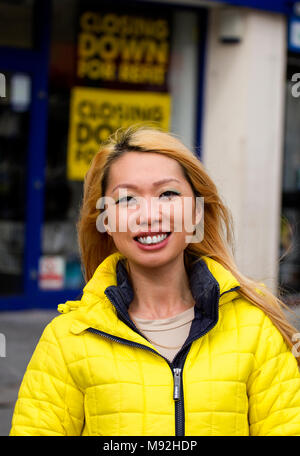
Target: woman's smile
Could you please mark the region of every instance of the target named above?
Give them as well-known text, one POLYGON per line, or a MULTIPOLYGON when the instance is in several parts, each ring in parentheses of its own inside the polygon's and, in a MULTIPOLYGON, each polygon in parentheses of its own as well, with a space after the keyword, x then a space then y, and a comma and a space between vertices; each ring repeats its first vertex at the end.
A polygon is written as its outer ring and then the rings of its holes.
POLYGON ((147 234, 149 235, 135 236, 134 241, 140 249, 145 250, 157 250, 162 248, 166 246, 168 243, 172 234, 172 233, 168 232, 170 233, 156 233, 158 234, 151 233, 147 234))

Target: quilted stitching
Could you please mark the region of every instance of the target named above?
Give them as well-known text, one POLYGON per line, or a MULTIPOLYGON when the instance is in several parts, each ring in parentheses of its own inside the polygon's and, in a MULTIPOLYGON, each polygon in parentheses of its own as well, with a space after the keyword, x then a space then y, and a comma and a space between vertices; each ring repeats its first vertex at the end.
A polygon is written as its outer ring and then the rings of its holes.
MULTIPOLYGON (((28 366, 21 386, 13 417, 11 435, 175 435, 175 420, 173 394, 173 377, 170 367, 162 357, 149 351, 125 345, 86 331, 91 322, 101 329, 103 325, 113 333, 120 330, 130 340, 138 340, 141 344, 142 338, 120 321, 103 293, 107 286, 116 285, 116 265, 120 255, 112 254, 97 270, 94 277, 85 288, 86 292, 80 302, 68 302, 65 314, 55 318, 45 329, 28 366), (100 280, 101 287, 96 288, 100 280)), ((235 278, 213 259, 204 258, 208 268, 218 282, 221 293, 218 324, 204 336, 193 342, 183 369, 183 377, 186 435, 300 435, 300 376, 296 361, 279 332, 263 312, 248 302, 235 291, 228 291, 238 285, 235 278)), ((152 346, 145 340, 145 345, 152 346)))

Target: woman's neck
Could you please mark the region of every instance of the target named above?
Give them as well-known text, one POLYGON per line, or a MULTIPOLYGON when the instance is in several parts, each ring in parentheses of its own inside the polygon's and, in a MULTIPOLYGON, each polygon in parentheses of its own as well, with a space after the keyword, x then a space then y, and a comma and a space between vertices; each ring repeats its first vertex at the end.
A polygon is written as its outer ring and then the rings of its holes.
POLYGON ((161 267, 152 268, 150 267, 144 268, 134 263, 128 263, 134 294, 134 298, 129 307, 129 313, 131 317, 138 317, 148 319, 159 319, 168 318, 184 311, 192 307, 195 303, 189 286, 189 282, 182 256, 173 261, 161 267))

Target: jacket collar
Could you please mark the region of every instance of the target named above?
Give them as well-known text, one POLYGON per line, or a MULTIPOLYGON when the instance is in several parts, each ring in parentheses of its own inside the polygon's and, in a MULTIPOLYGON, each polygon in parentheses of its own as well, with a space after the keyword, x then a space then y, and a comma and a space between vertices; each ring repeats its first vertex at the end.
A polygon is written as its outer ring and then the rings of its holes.
MULTIPOLYGON (((71 327, 72 333, 79 333, 85 329, 91 327, 112 335, 145 344, 145 339, 128 324, 128 320, 131 322, 128 312, 129 305, 133 298, 133 291, 124 262, 124 257, 121 253, 117 252, 107 257, 98 267, 90 281, 84 287, 81 301, 70 302, 66 303, 70 310, 75 307, 77 311, 71 327)), ((196 261, 192 267, 189 278, 191 291, 195 301, 195 319, 192 325, 190 336, 193 337, 216 324, 218 317, 218 307, 238 296, 239 283, 235 277, 219 263, 204 255, 196 261)))

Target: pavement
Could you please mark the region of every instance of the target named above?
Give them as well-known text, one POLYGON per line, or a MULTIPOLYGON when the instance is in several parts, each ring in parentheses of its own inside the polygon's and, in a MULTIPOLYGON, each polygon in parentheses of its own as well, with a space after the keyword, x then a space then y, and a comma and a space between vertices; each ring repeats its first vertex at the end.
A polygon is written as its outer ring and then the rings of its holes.
POLYGON ((55 310, 30 310, 26 311, 0 312, 0 334, 5 335, 1 337, 0 364, 0 436, 8 436, 11 426, 11 420, 20 385, 27 366, 30 359, 40 337, 45 327, 54 317, 60 314, 55 310), (3 347, 3 340, 5 340, 5 347, 3 347), (7 356, 3 357, 4 353, 7 356))
MULTIPOLYGON (((8 436, 11 426, 11 420, 20 385, 28 363, 43 331, 47 324, 55 317, 60 314, 55 310, 25 310, 27 311, 0 312, 0 436, 8 436), (5 346, 3 346, 3 340, 5 340, 5 346)), ((300 332, 300 306, 292 308, 295 312, 294 317, 290 316, 289 319, 300 332)))

